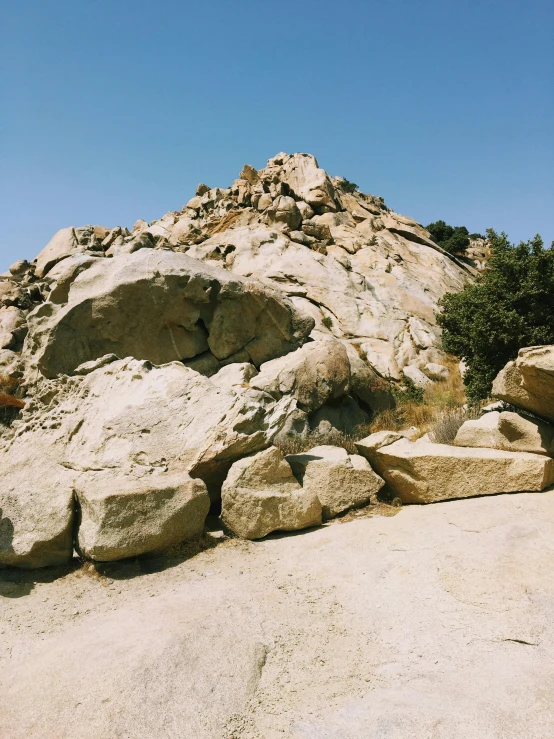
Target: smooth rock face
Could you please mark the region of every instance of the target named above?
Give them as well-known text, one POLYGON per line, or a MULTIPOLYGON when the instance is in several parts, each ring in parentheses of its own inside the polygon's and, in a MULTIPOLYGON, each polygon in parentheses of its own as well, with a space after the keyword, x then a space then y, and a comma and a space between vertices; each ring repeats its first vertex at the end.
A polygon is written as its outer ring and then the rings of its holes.
POLYGON ((554 709, 551 698, 554 670, 553 565, 550 544, 554 539, 554 491, 540 494, 504 495, 401 508, 393 517, 373 516, 332 523, 297 536, 273 537, 253 543, 229 538, 195 557, 152 568, 147 577, 138 561, 109 566, 114 584, 73 574, 51 582, 49 577, 29 581, 0 580, 3 634, 0 640, 0 736, 6 739, 173 739, 282 738, 291 739, 551 739, 554 709))
POLYGON ((280 530, 291 531, 319 525, 322 519, 321 503, 315 493, 302 488, 295 478, 289 465, 278 448, 272 447, 253 456, 242 459, 233 464, 222 488, 222 519, 226 526, 239 536, 248 539, 259 539, 274 531, 280 530))
POLYGON ((367 460, 358 455, 351 455, 343 448, 326 445, 321 445, 301 454, 289 455, 286 458, 295 476, 301 483, 304 490, 317 495, 322 505, 323 519, 329 519, 349 509, 369 503, 385 483, 371 468, 367 460))
POLYGON ((554 460, 541 455, 484 448, 469 448, 422 442, 416 443, 403 439, 376 448, 370 436, 369 441, 356 443, 357 450, 367 458, 375 471, 383 477, 394 493, 405 503, 427 503, 450 499, 481 495, 490 495, 505 492, 540 491, 554 482, 554 460))
POLYGON ((419 368, 410 365, 404 368, 403 373, 407 378, 411 380, 416 387, 421 388, 426 388, 432 384, 432 380, 427 377, 419 368))
POLYGON ((505 412, 491 411, 486 413, 479 419, 466 421, 460 428, 453 443, 458 446, 467 447, 487 447, 511 451, 521 451, 554 456, 554 427, 543 422, 530 420, 512 412, 505 412))
POLYGON ((39 307, 30 318, 31 332, 26 344, 26 350, 45 376, 52 377, 60 373, 71 373, 76 366, 109 353, 149 360, 158 364, 195 357, 209 350, 219 361, 238 354, 257 365, 294 349, 304 342, 313 324, 311 319, 301 315, 278 293, 256 282, 234 277, 223 271, 204 265, 182 254, 150 249, 110 259, 103 259, 76 277, 69 290, 68 302, 59 308, 47 303, 39 307))
POLYGON ((554 421, 554 346, 541 346, 524 348, 520 349, 517 359, 513 362, 509 362, 506 366, 497 376, 493 383, 492 395, 506 402, 532 412, 550 421, 554 421))
POLYGON ((180 474, 163 474, 146 476, 137 480, 125 477, 115 478, 111 475, 84 476, 82 487, 78 480, 75 487, 80 506, 81 518, 77 540, 78 549, 86 558, 102 561, 109 561, 161 550, 202 534, 205 519, 210 506, 210 500, 204 484, 201 480, 193 480, 184 472, 180 474))
POLYGON ((250 385, 269 394, 278 399, 286 394, 295 398, 302 410, 311 411, 321 407, 326 401, 344 396, 348 391, 350 379, 350 364, 343 344, 335 340, 308 342, 300 349, 285 356, 263 364, 258 375, 250 381, 250 385))

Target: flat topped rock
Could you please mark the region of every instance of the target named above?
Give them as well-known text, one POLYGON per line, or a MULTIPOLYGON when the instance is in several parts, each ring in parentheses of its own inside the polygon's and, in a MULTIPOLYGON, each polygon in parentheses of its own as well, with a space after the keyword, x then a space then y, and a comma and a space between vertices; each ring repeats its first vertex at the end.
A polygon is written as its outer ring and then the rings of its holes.
POLYGON ((539 491, 554 483, 554 460, 542 455, 485 448, 470 448, 423 442, 412 442, 402 439, 378 447, 374 444, 358 443, 357 448, 370 462, 372 466, 385 480, 393 492, 405 503, 427 503, 456 498, 496 494, 503 492, 539 491))

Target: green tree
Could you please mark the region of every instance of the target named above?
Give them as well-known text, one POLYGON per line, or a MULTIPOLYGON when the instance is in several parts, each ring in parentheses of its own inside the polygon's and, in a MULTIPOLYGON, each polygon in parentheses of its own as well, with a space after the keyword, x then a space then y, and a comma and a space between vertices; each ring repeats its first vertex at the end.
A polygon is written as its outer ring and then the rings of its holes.
POLYGON ((463 226, 453 227, 447 224, 443 220, 439 220, 426 226, 434 241, 446 251, 453 254, 462 252, 468 247, 470 242, 468 229, 463 226))
POLYGON ((545 249, 541 237, 537 236, 516 246, 509 241, 505 232, 499 235, 489 228, 487 234, 491 247, 491 254, 486 271, 460 293, 446 294, 438 304, 442 310, 436 317, 443 330, 443 346, 446 351, 463 358, 469 368, 464 379, 470 400, 486 398, 490 392, 493 379, 508 361, 514 359, 521 347, 554 343, 554 241, 550 249, 545 249))

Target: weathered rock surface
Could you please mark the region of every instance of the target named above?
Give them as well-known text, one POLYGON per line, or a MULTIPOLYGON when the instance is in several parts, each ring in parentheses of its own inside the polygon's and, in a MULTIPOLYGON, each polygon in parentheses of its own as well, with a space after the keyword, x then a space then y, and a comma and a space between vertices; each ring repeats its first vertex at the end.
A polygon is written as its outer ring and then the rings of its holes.
POLYGON ((341 519, 298 536, 274 537, 253 543, 230 538, 190 559, 156 560, 150 569, 136 561, 108 566, 102 578, 83 577, 79 571, 51 582, 51 578, 1 578, 2 616, 0 647, 0 736, 7 739, 73 739, 178 737, 213 738, 376 739, 550 739, 554 722, 551 688, 554 681, 553 555, 550 544, 554 539, 554 491, 540 494, 506 495, 400 508, 398 515, 341 519))
POLYGON ((546 423, 525 418, 516 413, 492 411, 486 413, 479 419, 466 421, 460 428, 454 441, 455 445, 466 447, 487 447, 511 451, 523 451, 537 454, 554 455, 554 427, 546 423))
POLYGON ((416 443, 402 439, 383 445, 383 435, 375 435, 356 443, 357 450, 368 459, 374 470, 385 479, 391 490, 405 503, 427 503, 450 499, 481 495, 491 495, 504 492, 541 491, 554 482, 554 460, 541 455, 484 448, 469 448, 422 442, 416 443))
POLYGON ((287 456, 286 460, 289 464, 295 476, 302 485, 303 489, 317 496, 321 502, 323 519, 332 518, 349 509, 363 505, 375 500, 375 496, 385 483, 372 469, 366 459, 358 455, 351 455, 343 448, 326 445, 322 445, 311 449, 305 453, 287 456))
POLYGON ((204 484, 201 480, 192 480, 186 472, 143 476, 137 480, 132 477, 115 477, 109 474, 84 475, 82 482, 77 481, 75 487, 80 507, 80 521, 77 540, 78 549, 87 559, 109 561, 162 550, 203 533, 205 519, 210 507, 210 500, 204 484))
POLYGON ((279 153, 263 170, 243 169, 247 174, 234 182, 230 189, 212 188, 193 198, 181 212, 171 212, 149 225, 143 222, 131 232, 120 227, 112 229, 63 229, 37 259, 34 272, 42 279, 59 260, 81 255, 96 257, 129 252, 146 247, 187 251, 189 255, 245 277, 255 276, 283 292, 315 319, 317 330, 357 344, 367 361, 383 375, 400 381, 405 366, 440 362, 439 333, 434 316, 438 299, 446 292, 459 291, 476 272, 438 247, 418 223, 387 208, 381 199, 353 190, 346 180, 329 176, 311 155, 279 153))
POLYGON ((217 500, 220 485, 233 461, 268 446, 296 405, 291 397, 277 401, 260 391, 246 390, 241 394, 214 385, 210 380, 177 362, 155 368, 149 362, 130 359, 112 361, 84 375, 42 382, 0 447, 0 465, 3 471, 0 504, 2 512, 0 563, 24 566, 43 566, 69 560, 72 548, 73 489, 77 492, 83 511, 84 534, 78 534, 83 551, 93 557, 109 559, 137 549, 150 550, 180 533, 199 532, 199 510, 205 510, 205 498, 188 479, 188 475, 204 480, 217 500))
POLYGON ((74 499, 73 484, 74 474, 58 463, 53 448, 57 440, 57 430, 44 428, 41 433, 19 440, 10 453, 0 450, 1 481, 0 486, 0 565, 13 565, 30 568, 64 564, 70 560, 73 550, 74 499))
POLYGON ((492 396, 536 414, 550 421, 554 421, 554 346, 541 346, 521 349, 516 360, 508 363, 493 382, 492 396))
POLYGON ((277 292, 256 282, 230 276, 226 272, 204 265, 184 255, 158 250, 140 250, 133 254, 98 261, 72 282, 66 304, 57 307, 47 302, 29 317, 31 332, 25 347, 42 374, 48 377, 71 372, 79 365, 108 353, 150 360, 158 364, 176 360, 188 359, 209 351, 219 360, 227 360, 234 355, 257 365, 301 346, 314 324, 309 318, 301 315, 277 292))
POLYGON ((260 368, 260 373, 250 381, 251 387, 261 390, 279 399, 285 395, 290 395, 296 399, 300 408, 307 411, 312 411, 321 407, 326 401, 342 397, 348 392, 350 380, 350 366, 346 350, 342 343, 335 340, 308 342, 301 348, 283 357, 264 363, 260 368))
POLYGON ((279 449, 272 447, 253 456, 242 459, 234 463, 222 487, 222 519, 226 526, 239 536, 246 539, 259 539, 274 531, 291 531, 319 525, 322 519, 322 511, 321 504, 315 492, 301 487, 293 474, 291 468, 279 449))

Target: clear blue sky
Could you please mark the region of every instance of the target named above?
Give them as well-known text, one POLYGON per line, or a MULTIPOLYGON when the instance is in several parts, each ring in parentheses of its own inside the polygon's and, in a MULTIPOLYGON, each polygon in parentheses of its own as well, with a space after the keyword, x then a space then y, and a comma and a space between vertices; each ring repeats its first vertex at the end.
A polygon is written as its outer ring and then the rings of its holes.
POLYGON ((153 219, 186 203, 200 180, 212 186, 228 186, 247 162, 259 168, 278 151, 313 153, 331 174, 347 176, 365 191, 383 196, 389 206, 424 223, 439 219, 480 232, 491 226, 519 241, 540 232, 548 243, 554 238, 554 8, 553 0, 341 0, 248 0, 197 2, 166 0, 2 0, 0 36, 0 270, 19 257, 33 258, 59 228, 69 225, 132 225, 137 218, 153 219))

